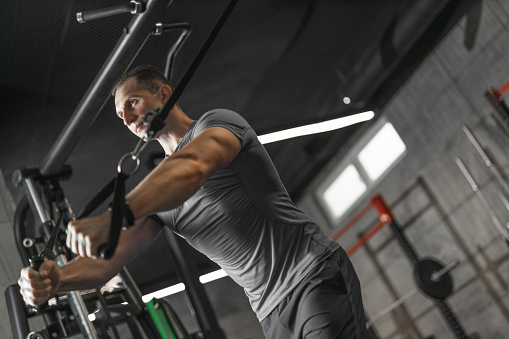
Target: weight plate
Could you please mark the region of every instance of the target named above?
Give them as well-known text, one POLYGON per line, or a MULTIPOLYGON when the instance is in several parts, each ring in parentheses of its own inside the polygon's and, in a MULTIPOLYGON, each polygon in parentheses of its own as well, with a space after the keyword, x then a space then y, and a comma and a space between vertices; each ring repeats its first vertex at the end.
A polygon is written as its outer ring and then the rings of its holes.
POLYGON ((414 277, 417 284, 424 293, 435 299, 444 300, 452 293, 453 288, 453 284, 451 276, 448 271, 436 281, 431 281, 431 275, 436 272, 442 269, 444 266, 433 259, 427 258, 418 262, 414 269, 414 277))

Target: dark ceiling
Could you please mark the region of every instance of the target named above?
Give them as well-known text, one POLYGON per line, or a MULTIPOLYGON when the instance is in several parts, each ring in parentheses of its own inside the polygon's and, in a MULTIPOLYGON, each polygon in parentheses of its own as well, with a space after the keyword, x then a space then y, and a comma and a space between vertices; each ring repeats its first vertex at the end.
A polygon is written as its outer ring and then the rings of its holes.
MULTIPOLYGON (((467 9, 472 1, 413 0, 316 0, 300 1, 278 0, 240 0, 180 98, 180 105, 194 119, 208 110, 219 107, 235 110, 245 117, 259 134, 310 122, 343 116, 366 109, 381 109, 449 29, 466 13, 475 18, 467 9), (349 106, 341 100, 346 95, 353 99, 349 106)), ((4 106, 0 131, 0 168, 16 202, 23 193, 11 184, 12 173, 19 168, 40 167, 110 53, 133 17, 127 13, 79 24, 76 19, 77 12, 123 4, 119 0, 91 1, 3 1, 0 16, 0 85, 4 106)), ((136 140, 117 118, 111 97, 101 113, 93 112, 85 127, 90 126, 66 162, 72 166, 73 176, 62 184, 74 210, 78 210, 113 176, 119 157, 135 148, 136 140)), ((333 155, 362 131, 364 125, 324 134, 298 138, 266 146, 290 194, 296 200, 311 180, 333 155)), ((177 84, 230 1, 174 0, 159 18, 162 23, 188 22, 193 29, 176 57, 172 82, 177 84)), ((180 31, 170 31, 149 38, 132 65, 154 64, 164 71, 167 53, 179 37, 180 31)), ((131 187, 149 171, 150 155, 161 152, 155 143, 144 154, 145 163, 139 174, 128 183, 131 187)), ((100 100, 108 99, 108 91, 103 91, 100 100)))

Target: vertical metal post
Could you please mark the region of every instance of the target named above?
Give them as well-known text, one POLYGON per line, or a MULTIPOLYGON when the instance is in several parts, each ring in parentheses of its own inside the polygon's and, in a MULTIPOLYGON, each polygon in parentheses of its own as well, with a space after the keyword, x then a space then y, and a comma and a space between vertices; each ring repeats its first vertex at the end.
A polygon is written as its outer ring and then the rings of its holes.
MULTIPOLYGON (((97 339, 98 337, 95 328, 88 318, 88 312, 83 299, 78 292, 71 292, 67 293, 72 312, 78 320, 78 324, 82 333, 84 334, 87 339, 97 339)), ((52 222, 46 209, 41 199, 34 180, 30 177, 25 177, 24 182, 28 197, 33 209, 44 227, 47 224, 52 222)), ((67 264, 67 258, 63 255, 59 255, 55 260, 57 266, 61 267, 67 264)))
POLYGON ((136 318, 140 324, 146 334, 151 338, 162 338, 158 331, 148 312, 147 307, 143 301, 141 292, 135 282, 131 275, 125 266, 120 272, 120 276, 122 280, 124 286, 126 290, 126 298, 129 304, 133 306, 136 310, 136 318))
POLYGON ((199 281, 199 276, 193 264, 185 260, 180 245, 177 241, 176 236, 169 228, 165 227, 163 233, 167 243, 171 258, 175 265, 175 269, 177 273, 186 287, 186 292, 190 300, 196 315, 197 320, 205 338, 208 339, 224 339, 225 337, 223 332, 219 326, 215 313, 207 296, 202 284, 199 281))
POLYGON ((10 285, 5 291, 5 300, 8 311, 9 319, 10 317, 11 328, 14 339, 25 339, 29 331, 29 326, 25 307, 24 306, 24 302, 20 293, 18 285, 10 285))
MULTIPOLYGON (((70 306, 73 313, 76 317, 78 321, 78 325, 81 331, 87 339, 99 339, 95 328, 91 321, 88 318, 88 311, 85 304, 83 299, 79 292, 74 291, 72 292, 68 292, 66 293, 69 299, 70 306)), ((58 267, 62 267, 68 263, 67 258, 63 255, 59 255, 55 260, 58 267)))
POLYGON ((32 211, 34 211, 42 224, 44 224, 50 221, 50 218, 41 199, 34 180, 30 177, 26 177, 24 180, 24 185, 27 195, 29 199, 30 206, 32 207, 32 211))
POLYGON ((373 205, 382 219, 382 215, 390 221, 389 226, 396 240, 400 245, 403 249, 407 257, 412 263, 413 266, 415 266, 419 260, 419 258, 415 250, 401 229, 396 220, 390 209, 385 201, 382 197, 377 195, 372 198, 373 205))
MULTIPOLYGON (((468 338, 465 329, 456 316, 453 311, 445 300, 433 299, 434 302, 440 311, 456 338, 460 339, 464 339, 468 338)), ((395 238, 402 247, 404 251, 408 258, 412 263, 415 266, 419 260, 419 258, 415 250, 404 234, 402 229, 396 221, 394 221, 389 224, 389 226, 392 231, 395 238)))
POLYGON ((442 315, 453 332, 456 338, 461 339, 467 339, 468 336, 463 326, 459 321, 453 311, 445 300, 434 299, 435 303, 439 309, 442 315))

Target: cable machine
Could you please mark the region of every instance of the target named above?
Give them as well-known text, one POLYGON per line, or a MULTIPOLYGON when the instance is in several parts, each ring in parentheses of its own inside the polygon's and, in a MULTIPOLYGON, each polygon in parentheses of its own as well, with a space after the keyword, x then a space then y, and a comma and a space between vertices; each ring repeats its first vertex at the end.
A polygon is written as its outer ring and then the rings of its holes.
MULTIPOLYGON (((16 245, 23 264, 38 269, 44 260, 54 260, 60 268, 75 256, 65 245, 65 231, 67 223, 75 217, 60 185, 61 181, 69 179, 72 174, 72 168, 64 164, 76 145, 107 102, 110 85, 127 70, 151 35, 158 35, 167 30, 179 29, 183 32, 168 53, 165 74, 170 79, 174 59, 192 29, 188 23, 165 24, 156 22, 170 4, 172 0, 150 0, 143 2, 133 0, 129 3, 97 10, 76 13, 77 20, 81 23, 118 14, 130 12, 134 16, 80 102, 73 114, 39 168, 17 170, 12 177, 15 185, 24 188, 25 195, 16 208, 14 226, 16 245)), ((118 326, 125 324, 133 338, 224 338, 211 305, 193 267, 186 265, 182 252, 172 231, 164 231, 164 235, 177 272, 184 284, 201 332, 193 335, 188 334, 171 306, 163 300, 152 300, 146 304, 142 301, 140 290, 125 267, 118 275, 119 283, 92 290, 58 294, 47 303, 36 307, 25 304, 16 284, 10 286, 4 291, 14 339, 26 339, 65 338, 81 333, 87 338, 121 338, 118 326), (46 327, 41 330, 31 331, 28 319, 38 315, 42 316, 46 327)), ((153 134, 164 125, 164 118, 176 102, 216 36, 235 6, 237 0, 232 0, 187 70, 166 106, 159 112, 148 112, 145 122, 153 134)), ((118 200, 123 201, 125 193, 124 184, 131 174, 122 173, 121 164, 127 157, 139 163, 139 154, 145 148, 141 141, 133 151, 120 159, 118 176, 111 182, 79 213, 78 218, 85 217, 113 193, 114 198, 112 215, 118 214, 118 200)), ((105 259, 113 253, 120 231, 120 224, 114 225, 113 217, 109 242, 101 254, 105 259)))

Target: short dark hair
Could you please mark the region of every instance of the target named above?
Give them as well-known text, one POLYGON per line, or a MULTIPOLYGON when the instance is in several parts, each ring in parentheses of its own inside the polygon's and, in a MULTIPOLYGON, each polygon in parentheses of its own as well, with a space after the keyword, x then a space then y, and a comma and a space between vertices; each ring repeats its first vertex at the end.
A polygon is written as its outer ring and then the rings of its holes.
POLYGON ((111 93, 112 96, 115 96, 117 90, 130 78, 135 78, 137 84, 140 89, 146 90, 153 94, 157 92, 162 85, 166 84, 171 87, 169 80, 165 76, 156 66, 150 65, 141 65, 143 66, 138 66, 129 70, 119 77, 112 88, 111 93))

